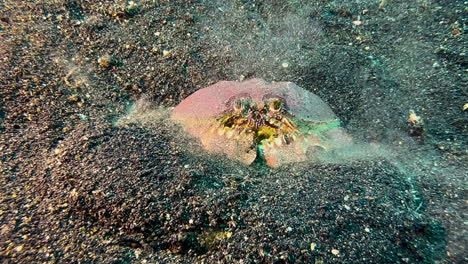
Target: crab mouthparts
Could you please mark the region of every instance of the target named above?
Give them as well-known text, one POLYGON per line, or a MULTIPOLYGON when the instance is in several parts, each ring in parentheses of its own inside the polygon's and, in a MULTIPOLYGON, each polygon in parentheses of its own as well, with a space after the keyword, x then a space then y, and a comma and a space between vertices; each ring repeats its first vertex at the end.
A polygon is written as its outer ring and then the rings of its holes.
POLYGON ((227 130, 226 135, 229 138, 241 135, 250 135, 252 142, 251 149, 256 149, 258 157, 263 158, 263 150, 265 145, 273 144, 280 146, 283 144, 289 144, 296 139, 299 134, 297 125, 290 119, 294 117, 284 109, 280 100, 274 100, 271 102, 263 104, 257 104, 247 101, 239 100, 234 103, 234 107, 228 111, 218 120, 221 124, 223 131, 227 130))

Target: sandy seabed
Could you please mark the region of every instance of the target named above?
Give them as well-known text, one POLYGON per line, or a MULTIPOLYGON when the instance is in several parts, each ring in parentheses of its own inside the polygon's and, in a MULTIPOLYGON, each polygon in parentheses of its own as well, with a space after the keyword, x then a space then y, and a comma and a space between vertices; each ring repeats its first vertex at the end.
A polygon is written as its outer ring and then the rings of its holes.
POLYGON ((463 83, 466 65, 466 7, 462 1, 436 0, 412 1, 221 1, 149 1, 7 1, 0 2, 0 262, 5 263, 459 263, 466 262, 466 146, 466 89, 463 83), (257 164, 246 166, 220 156, 205 153, 196 139, 190 138, 169 118, 172 107, 197 90, 222 80, 243 80, 260 77, 269 81, 292 81, 316 94, 329 104, 358 144, 346 151, 331 154, 320 161, 290 164, 274 169, 257 164), (410 110, 421 118, 417 132, 408 122, 410 110))

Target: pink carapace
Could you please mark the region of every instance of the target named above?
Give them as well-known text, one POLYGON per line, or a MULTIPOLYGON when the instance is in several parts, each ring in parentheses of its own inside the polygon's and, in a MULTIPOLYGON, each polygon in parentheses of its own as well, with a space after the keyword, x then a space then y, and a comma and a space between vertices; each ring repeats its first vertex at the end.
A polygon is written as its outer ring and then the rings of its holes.
POLYGON ((245 164, 250 164, 256 160, 264 162, 271 167, 277 167, 287 163, 304 161, 314 157, 318 151, 326 151, 351 143, 351 137, 340 127, 340 123, 336 116, 328 105, 316 95, 290 82, 275 82, 269 83, 261 79, 253 79, 242 82, 230 81, 222 81, 193 93, 173 109, 172 118, 180 123, 187 132, 200 140, 204 148, 210 152, 223 154, 232 159, 237 160, 245 164))

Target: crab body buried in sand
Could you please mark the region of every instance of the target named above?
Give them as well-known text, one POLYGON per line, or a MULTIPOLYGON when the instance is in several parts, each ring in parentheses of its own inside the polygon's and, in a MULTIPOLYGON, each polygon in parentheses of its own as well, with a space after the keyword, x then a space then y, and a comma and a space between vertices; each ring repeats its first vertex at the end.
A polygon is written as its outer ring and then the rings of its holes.
POLYGON ((200 140, 204 148, 209 152, 222 153, 233 159, 238 160, 245 164, 251 164, 256 159, 265 161, 269 167, 277 167, 286 163, 297 162, 313 159, 317 151, 325 151, 337 148, 351 143, 351 138, 340 126, 339 121, 329 106, 316 95, 290 82, 280 82, 268 83, 261 79, 253 79, 242 82, 228 81, 222 81, 203 89, 199 90, 191 95, 174 108, 172 118, 180 123, 188 133, 200 140))

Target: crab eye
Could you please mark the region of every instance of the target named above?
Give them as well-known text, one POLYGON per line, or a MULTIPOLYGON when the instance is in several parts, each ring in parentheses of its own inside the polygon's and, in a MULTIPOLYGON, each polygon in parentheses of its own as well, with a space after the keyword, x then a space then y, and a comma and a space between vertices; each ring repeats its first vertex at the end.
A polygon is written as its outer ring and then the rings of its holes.
POLYGON ((237 111, 242 111, 244 109, 244 105, 240 99, 238 99, 234 101, 233 105, 233 109, 237 111))
POLYGON ((229 100, 225 102, 226 106, 227 109, 237 111, 243 111, 247 109, 251 103, 252 101, 251 97, 247 94, 237 94, 239 95, 232 96, 229 100))
POLYGON ((277 99, 274 99, 274 100, 270 102, 268 106, 270 111, 275 112, 276 112, 280 111, 282 107, 282 103, 281 100, 277 99))

